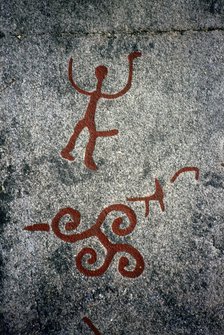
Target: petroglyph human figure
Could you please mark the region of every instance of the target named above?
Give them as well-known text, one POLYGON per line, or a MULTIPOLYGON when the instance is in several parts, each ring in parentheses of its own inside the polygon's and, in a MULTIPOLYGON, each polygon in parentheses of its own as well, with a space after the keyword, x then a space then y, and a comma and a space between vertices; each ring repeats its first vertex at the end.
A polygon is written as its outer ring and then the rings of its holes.
POLYGON ((68 73, 69 79, 73 87, 80 93, 86 95, 90 97, 87 109, 84 116, 75 126, 74 131, 65 148, 61 152, 61 156, 65 159, 71 161, 75 160, 71 153, 75 146, 78 137, 84 128, 87 128, 89 132, 89 140, 86 146, 85 156, 84 161, 87 168, 94 170, 98 169, 93 158, 93 154, 95 147, 96 141, 98 137, 106 137, 113 136, 118 134, 118 130, 116 129, 101 131, 96 130, 95 117, 96 110, 98 101, 102 98, 107 99, 115 99, 122 96, 130 89, 132 81, 133 69, 133 60, 141 55, 140 51, 135 51, 128 55, 129 65, 129 74, 127 83, 123 89, 117 93, 111 94, 104 93, 101 91, 103 82, 107 75, 108 71, 107 67, 103 65, 96 67, 95 73, 97 80, 96 90, 89 92, 80 88, 73 80, 72 71, 72 66, 73 60, 71 57, 69 62, 68 73))

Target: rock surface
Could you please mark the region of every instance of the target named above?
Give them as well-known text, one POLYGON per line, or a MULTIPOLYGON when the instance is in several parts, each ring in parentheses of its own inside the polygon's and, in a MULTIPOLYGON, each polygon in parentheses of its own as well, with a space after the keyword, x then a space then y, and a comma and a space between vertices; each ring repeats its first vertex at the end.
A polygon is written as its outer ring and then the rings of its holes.
MULTIPOLYGON (((1 35, 1 178, 1 210, 0 225, 1 239, 0 282, 1 286, 0 334, 45 335, 93 334, 82 318, 87 315, 102 334, 161 335, 224 335, 223 257, 224 247, 224 120, 223 116, 224 96, 224 1, 145 1, 51 1, 7 1, 2 2, 1 35), (26 226, 41 223, 50 223, 61 208, 71 207, 81 212, 81 222, 77 232, 85 231, 92 226, 103 209, 114 204, 128 205, 137 214, 137 224, 132 233, 122 237, 112 233, 112 215, 103 224, 102 232, 114 243, 126 243, 138 250, 144 259, 145 269, 138 278, 124 278, 117 268, 121 254, 117 254, 108 269, 102 276, 87 277, 77 269, 75 258, 82 249, 88 247, 95 249, 98 256, 97 265, 87 265, 92 269, 100 266, 105 260, 106 250, 95 236, 72 244, 61 240, 51 232, 33 232, 22 230, 26 226), (132 86, 125 95, 114 100, 100 99, 96 112, 97 130, 119 129, 119 135, 97 139, 94 155, 98 170, 93 172, 84 165, 85 146, 88 141, 88 130, 82 133, 73 152, 76 161, 69 162, 61 157, 60 153, 70 137, 75 126, 85 113, 89 98, 73 89, 68 79, 68 60, 73 57, 73 75, 80 87, 92 92, 96 86, 95 69, 100 63, 108 67, 108 75, 103 84, 103 91, 108 93, 117 92, 124 86, 128 77, 128 54, 138 49, 143 57, 135 59, 132 86), (158 201, 150 202, 150 215, 146 218, 144 202, 130 202, 126 198, 150 196, 155 190, 156 177, 164 191, 165 212, 161 211, 158 201), (170 180, 178 169, 191 166, 200 169, 199 180, 195 180, 194 172, 182 173, 173 184, 170 180)), ((130 270, 134 267, 134 260, 126 254, 130 261, 130 270)))

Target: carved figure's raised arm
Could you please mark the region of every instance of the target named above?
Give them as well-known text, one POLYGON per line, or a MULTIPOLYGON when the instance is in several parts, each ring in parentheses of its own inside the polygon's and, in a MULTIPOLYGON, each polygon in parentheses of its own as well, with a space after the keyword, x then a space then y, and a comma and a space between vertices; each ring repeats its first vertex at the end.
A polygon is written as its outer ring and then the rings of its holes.
POLYGON ((68 72, 68 76, 69 80, 74 88, 80 93, 85 95, 89 95, 87 96, 91 95, 91 92, 89 92, 80 88, 74 81, 73 79, 72 70, 73 59, 71 57, 69 61, 68 72))
POLYGON ((108 99, 114 99, 120 97, 126 93, 131 87, 133 71, 133 60, 138 57, 141 57, 141 52, 137 51, 135 51, 130 54, 129 54, 128 58, 129 64, 129 74, 127 83, 124 88, 120 91, 116 93, 112 94, 102 93, 101 97, 108 99))

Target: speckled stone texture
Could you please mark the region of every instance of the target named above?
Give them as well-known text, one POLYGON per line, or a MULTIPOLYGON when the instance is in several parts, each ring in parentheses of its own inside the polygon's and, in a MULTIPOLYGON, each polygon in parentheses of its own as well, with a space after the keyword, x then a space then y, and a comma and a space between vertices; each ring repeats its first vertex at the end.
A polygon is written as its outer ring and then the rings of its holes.
POLYGON ((125 1, 5 1, 1 3, 1 125, 1 188, 0 197, 1 201, 0 314, 0 334, 7 335, 83 335, 94 334, 81 319, 87 315, 103 335, 224 335, 224 267, 223 263, 224 243, 224 79, 224 1, 181 1, 125 1), (80 211, 82 219, 78 231, 85 230, 93 225, 103 208, 116 203, 129 205, 135 212, 138 220, 135 230, 126 237, 115 236, 111 230, 111 218, 104 223, 103 230, 113 243, 127 243, 138 249, 145 261, 145 270, 140 277, 133 279, 122 277, 117 268, 120 255, 116 256, 106 273, 100 277, 87 277, 80 273, 75 264, 75 257, 83 247, 93 247, 98 253, 98 266, 104 262, 105 250, 95 237, 71 244, 58 239, 53 233, 23 231, 25 226, 37 223, 50 223, 61 207, 71 207, 80 211), (94 158, 99 168, 97 172, 88 170, 82 161, 89 132, 85 130, 81 135, 74 150, 75 162, 67 162, 59 154, 72 133, 74 126, 85 112, 89 97, 77 93, 68 81, 68 59, 74 57, 74 77, 80 86, 93 91, 96 81, 93 70, 100 64, 108 65, 109 71, 103 86, 104 92, 116 92, 125 85, 128 75, 128 53, 139 49, 143 56, 135 60, 132 86, 129 92, 116 100, 101 100, 97 106, 96 123, 99 130, 120 129, 117 136, 97 139, 94 158), (144 203, 127 201, 126 197, 145 196, 154 193, 156 177, 163 187, 165 208, 163 213, 157 202, 150 202, 150 216, 146 219, 144 203), (200 179, 196 181, 192 172, 181 174, 174 184, 169 181, 177 170, 186 166, 197 166, 200 170, 200 179))

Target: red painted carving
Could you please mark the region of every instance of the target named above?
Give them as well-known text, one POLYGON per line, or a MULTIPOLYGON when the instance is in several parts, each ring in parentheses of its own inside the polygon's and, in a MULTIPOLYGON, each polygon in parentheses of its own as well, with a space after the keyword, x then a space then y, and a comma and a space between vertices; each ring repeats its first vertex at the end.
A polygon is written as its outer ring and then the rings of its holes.
POLYGON ((40 223, 38 224, 30 225, 25 227, 24 230, 31 231, 44 231, 48 232, 50 231, 50 227, 49 224, 45 223, 40 223))
POLYGON ((128 201, 136 202, 141 201, 145 202, 145 216, 146 218, 149 214, 149 202, 152 201, 158 201, 162 211, 165 211, 164 200, 163 202, 164 196, 163 190, 160 184, 158 179, 155 178, 155 190, 154 194, 147 196, 143 197, 139 197, 127 198, 127 202, 128 201))
POLYGON ((98 169, 93 159, 93 154, 95 147, 96 141, 98 137, 104 137, 113 136, 119 134, 117 129, 108 130, 104 131, 97 131, 95 123, 95 115, 98 101, 102 98, 109 99, 114 99, 120 97, 126 93, 131 87, 133 71, 133 60, 136 58, 141 56, 141 53, 137 51, 131 53, 128 57, 129 63, 129 75, 128 80, 126 86, 122 90, 117 93, 111 94, 104 93, 101 91, 103 82, 107 75, 108 71, 107 67, 102 65, 98 66, 95 70, 95 74, 97 79, 97 83, 96 90, 90 92, 82 89, 74 82, 72 74, 72 64, 73 62, 72 57, 69 62, 68 75, 70 81, 73 87, 80 93, 85 95, 90 96, 89 103, 85 114, 83 118, 76 125, 73 133, 68 143, 65 148, 61 152, 61 156, 66 159, 73 162, 74 158, 71 153, 75 146, 77 138, 84 128, 87 128, 89 132, 89 140, 86 146, 85 156, 84 160, 86 167, 93 170, 98 169))
POLYGON ((89 318, 85 316, 82 320, 85 322, 94 333, 96 335, 101 335, 101 334, 98 329, 97 329, 89 318))
POLYGON ((199 169, 196 167, 186 167, 179 169, 174 175, 171 179, 170 182, 171 180, 171 183, 175 182, 175 181, 178 177, 181 174, 187 172, 191 172, 191 171, 195 172, 195 179, 198 180, 199 178, 199 169))
MULTIPOLYGON (((87 276, 99 276, 104 274, 107 270, 116 254, 122 252, 127 253, 135 259, 135 268, 130 270, 127 268, 129 264, 129 260, 126 255, 119 258, 118 270, 122 276, 132 278, 140 276, 144 269, 144 261, 142 256, 137 249, 128 244, 113 244, 104 233, 101 228, 107 217, 107 215, 113 212, 122 212, 128 219, 129 223, 127 227, 123 227, 123 218, 119 217, 113 220, 112 227, 112 232, 119 236, 125 236, 129 234, 134 230, 137 223, 137 219, 134 211, 128 206, 121 204, 116 204, 107 207, 101 212, 93 226, 85 231, 71 234, 71 230, 76 230, 81 221, 81 217, 80 212, 70 207, 61 209, 52 220, 51 227, 55 235, 62 240, 66 242, 73 243, 92 237, 97 237, 100 242, 106 250, 106 254, 104 262, 98 269, 87 269, 83 264, 84 258, 89 265, 94 265, 97 261, 97 255, 95 250, 91 248, 83 248, 76 257, 76 266, 80 272, 87 276), (61 220, 68 215, 70 216, 71 220, 66 223, 62 231, 61 220)), ((25 230, 34 231, 39 230, 48 231, 46 224, 34 224, 36 225, 24 227, 25 230)))
MULTIPOLYGON (((93 237, 96 237, 105 249, 106 253, 105 259, 103 263, 99 268, 91 269, 84 266, 84 261, 89 265, 93 265, 97 263, 97 253, 93 248, 86 247, 81 250, 76 257, 76 266, 80 272, 87 276, 99 276, 104 274, 108 269, 116 254, 121 252, 126 253, 133 257, 135 261, 135 267, 131 270, 126 268, 129 266, 129 260, 126 255, 119 258, 118 270, 122 276, 132 278, 140 276, 144 269, 144 259, 137 249, 128 244, 112 243, 101 229, 109 214, 113 212, 122 212, 127 218, 129 222, 128 226, 123 227, 123 217, 119 216, 113 220, 111 227, 114 234, 120 236, 125 236, 133 232, 137 223, 136 213, 128 206, 121 204, 115 204, 107 207, 101 212, 96 221, 90 228, 82 232, 78 233, 72 232, 77 229, 81 222, 81 215, 79 211, 69 207, 61 209, 52 220, 51 226, 52 230, 57 237, 66 242, 73 243, 93 237), (62 223, 62 219, 69 216, 70 220, 63 224, 62 223)), ((155 192, 150 196, 126 198, 129 202, 143 201, 145 204, 145 217, 149 217, 149 201, 158 201, 162 211, 165 211, 164 198, 164 193, 159 181, 156 177, 155 180, 155 192)), ((196 167, 184 167, 177 171, 171 179, 171 183, 175 182, 180 174, 191 171, 195 172, 195 177, 197 181, 199 178, 199 169, 196 167)), ((23 230, 32 231, 41 231, 50 232, 50 226, 46 223, 39 223, 27 226, 23 230)))

